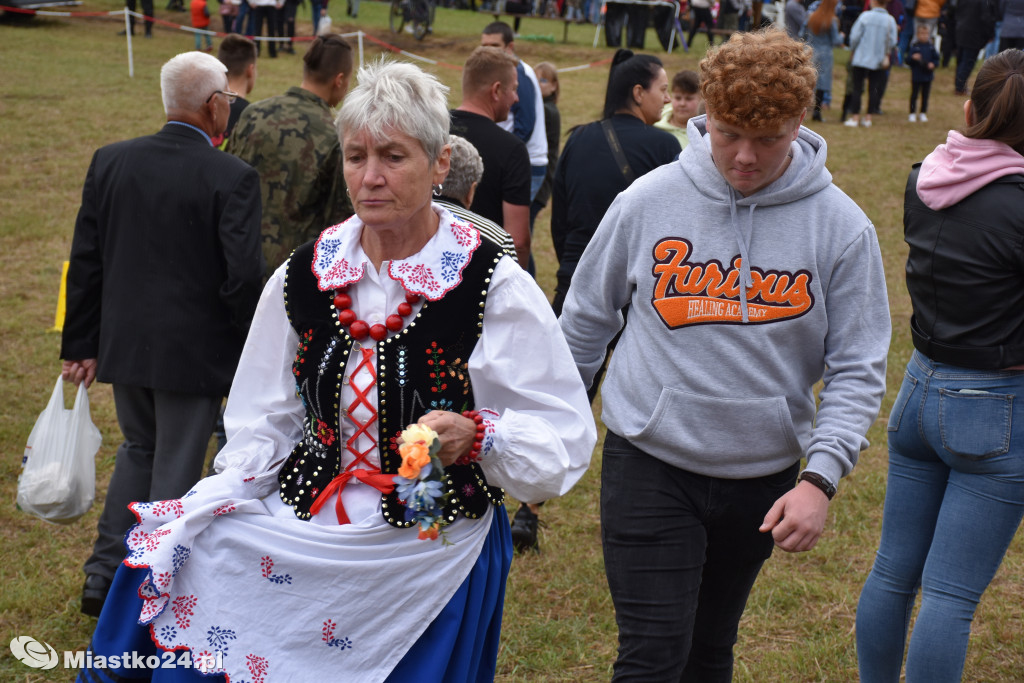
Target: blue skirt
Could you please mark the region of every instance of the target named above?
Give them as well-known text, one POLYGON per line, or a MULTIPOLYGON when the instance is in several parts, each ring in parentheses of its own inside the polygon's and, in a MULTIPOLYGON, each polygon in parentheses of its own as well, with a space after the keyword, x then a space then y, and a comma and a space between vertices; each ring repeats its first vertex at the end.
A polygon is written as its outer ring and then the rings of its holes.
MULTIPOLYGON (((505 587, 513 552, 507 513, 503 506, 495 510, 487 537, 472 570, 447 604, 387 678, 387 683, 458 683, 493 681, 499 644, 505 587)), ((203 675, 198 669, 186 667, 183 653, 162 651, 150 639, 149 627, 137 624, 143 601, 137 593, 148 571, 122 565, 117 572, 94 633, 85 667, 77 674, 76 683, 121 683, 139 681, 186 683, 222 683, 227 678, 222 674, 203 675), (118 657, 117 666, 105 666, 113 657, 118 657), (156 667, 142 667, 147 660, 156 667)))

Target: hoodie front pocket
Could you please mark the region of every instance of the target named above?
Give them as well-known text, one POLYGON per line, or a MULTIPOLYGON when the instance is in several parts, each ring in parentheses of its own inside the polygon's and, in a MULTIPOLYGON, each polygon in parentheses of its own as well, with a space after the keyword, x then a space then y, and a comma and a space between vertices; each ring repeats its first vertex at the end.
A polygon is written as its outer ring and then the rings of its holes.
POLYGON ((651 419, 636 437, 639 441, 652 440, 677 444, 680 453, 690 453, 702 460, 718 455, 733 454, 757 460, 801 453, 788 405, 784 397, 749 398, 727 398, 699 395, 675 389, 664 388, 651 419))

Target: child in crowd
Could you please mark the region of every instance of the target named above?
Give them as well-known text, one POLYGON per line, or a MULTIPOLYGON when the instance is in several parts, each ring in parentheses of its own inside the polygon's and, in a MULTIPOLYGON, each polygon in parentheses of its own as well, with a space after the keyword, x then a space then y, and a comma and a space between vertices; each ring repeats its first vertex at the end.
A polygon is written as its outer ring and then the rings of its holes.
POLYGON ((561 123, 560 114, 557 104, 560 91, 560 86, 556 67, 551 62, 541 62, 534 67, 543 100, 545 121, 545 129, 548 146, 548 165, 545 178, 537 194, 531 203, 530 216, 531 233, 537 213, 546 206, 550 197, 552 184, 559 153, 559 144, 561 133, 561 123))
POLYGON ((674 74, 671 85, 671 102, 664 107, 661 118, 654 126, 671 133, 678 139, 683 150, 688 145, 687 126, 689 119, 702 113, 703 103, 699 90, 699 78, 697 72, 690 70, 684 70, 674 74))
MULTIPOLYGON (((190 5, 191 21, 192 27, 196 29, 209 30, 210 22, 210 15, 207 6, 206 0, 191 0, 190 5)), ((201 48, 202 37, 205 37, 206 48, 203 50, 207 52, 212 52, 212 39, 210 33, 204 33, 194 32, 195 50, 199 51, 201 48)))
POLYGON ((236 18, 239 12, 239 6, 242 0, 220 0, 220 6, 219 13, 222 19, 223 25, 223 33, 227 34, 232 33, 232 29, 236 18))
POLYGON ((920 121, 927 122, 927 110, 931 85, 934 78, 934 71, 941 58, 931 40, 931 35, 928 26, 923 24, 918 26, 916 33, 916 41, 910 48, 908 61, 912 72, 912 91, 910 99, 910 112, 908 118, 910 122, 920 121), (919 92, 921 99, 920 113, 916 114, 916 104, 919 92))

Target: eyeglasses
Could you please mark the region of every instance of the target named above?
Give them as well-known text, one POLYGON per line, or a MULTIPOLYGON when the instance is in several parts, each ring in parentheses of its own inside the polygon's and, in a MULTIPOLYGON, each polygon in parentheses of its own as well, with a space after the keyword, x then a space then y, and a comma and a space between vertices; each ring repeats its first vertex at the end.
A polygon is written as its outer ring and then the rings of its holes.
POLYGON ((205 104, 207 104, 212 100, 215 95, 219 94, 223 94, 227 100, 228 104, 234 103, 239 96, 238 94, 230 91, 216 90, 206 99, 205 104))

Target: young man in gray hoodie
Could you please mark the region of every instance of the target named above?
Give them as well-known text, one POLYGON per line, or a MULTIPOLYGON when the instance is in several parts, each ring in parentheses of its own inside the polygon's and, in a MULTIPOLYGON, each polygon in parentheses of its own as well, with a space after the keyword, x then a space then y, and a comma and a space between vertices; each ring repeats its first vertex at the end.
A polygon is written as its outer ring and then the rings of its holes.
POLYGON ((619 651, 614 680, 718 682, 731 680, 736 630, 752 585, 774 545, 791 552, 810 550, 820 537, 837 483, 854 467, 883 396, 890 325, 884 273, 874 227, 857 205, 830 182, 824 139, 800 125, 814 99, 815 69, 809 49, 778 31, 736 34, 701 62, 701 88, 708 114, 689 120, 689 145, 676 161, 649 172, 616 198, 583 256, 564 305, 560 323, 585 383, 590 383, 611 339, 623 325, 623 308, 630 311, 602 388, 603 418, 608 430, 603 453, 601 508, 605 564, 619 630, 619 651), (813 386, 823 378, 817 410, 813 386))

